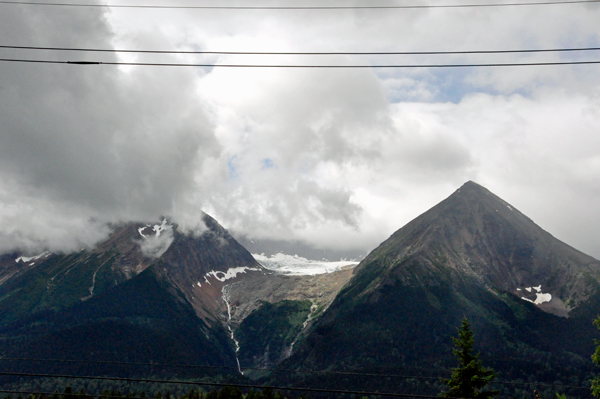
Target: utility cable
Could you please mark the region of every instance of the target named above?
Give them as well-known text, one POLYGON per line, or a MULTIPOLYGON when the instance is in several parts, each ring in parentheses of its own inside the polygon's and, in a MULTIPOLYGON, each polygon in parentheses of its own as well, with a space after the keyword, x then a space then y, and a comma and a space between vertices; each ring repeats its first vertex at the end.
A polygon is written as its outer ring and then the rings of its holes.
MULTIPOLYGON (((199 365, 179 364, 150 363, 142 362, 127 362, 105 361, 68 360, 56 359, 37 359, 15 358, 0 358, 0 360, 17 361, 30 361, 47 362, 70 363, 110 364, 119 365, 145 366, 168 367, 200 368, 217 369, 229 369, 238 371, 239 367, 227 366, 199 365)), ((439 377, 412 376, 393 374, 364 373, 353 372, 333 371, 322 371, 302 369, 297 370, 291 369, 267 368, 245 367, 240 367, 244 370, 279 372, 306 374, 340 375, 349 376, 360 376, 386 378, 426 379, 431 380, 439 380, 439 377)))
POLYGON ((525 6, 556 5, 583 4, 590 3, 598 3, 600 0, 572 0, 533 2, 513 3, 472 4, 412 5, 380 6, 179 6, 157 5, 133 5, 111 4, 93 4, 71 3, 18 1, 2 0, 0 4, 7 4, 49 6, 83 7, 116 8, 132 8, 155 9, 194 9, 207 10, 211 9, 218 10, 350 10, 399 9, 420 9, 443 8, 467 8, 525 6))
POLYGON ((34 63, 49 64, 93 65, 135 66, 188 67, 229 68, 292 68, 329 69, 376 68, 380 69, 387 68, 464 68, 487 67, 508 67, 541 66, 578 65, 600 64, 600 60, 584 61, 531 62, 527 63, 491 63, 469 64, 401 64, 379 65, 321 65, 265 64, 205 64, 183 63, 158 63, 136 62, 110 62, 88 61, 61 61, 51 60, 29 59, 0 58, 0 62, 34 63))
MULTIPOLYGON (((26 395, 57 395, 64 398, 65 392, 52 392, 30 391, 1 390, 0 389, 0 393, 26 395)), ((85 398, 94 398, 98 399, 103 398, 118 398, 116 395, 108 394, 109 395, 100 394, 82 393, 72 392, 65 395, 74 396, 81 396, 85 398)), ((118 397, 120 399, 154 399, 151 397, 144 397, 136 396, 122 395, 118 397)))
POLYGON ((79 379, 98 380, 132 382, 140 382, 187 385, 199 385, 225 387, 228 386, 243 388, 252 388, 263 389, 268 388, 285 391, 317 392, 318 393, 334 393, 356 395, 371 395, 399 397, 430 399, 439 399, 439 396, 409 394, 382 392, 359 391, 311 388, 283 387, 275 386, 267 386, 248 384, 222 383, 208 382, 199 382, 167 380, 131 378, 113 377, 81 376, 48 374, 26 373, 20 373, 4 372, 0 371, 0 375, 24 377, 58 378, 71 379, 79 379))
MULTIPOLYGON (((204 368, 215 369, 227 369, 238 370, 238 367, 205 365, 173 364, 156 363, 134 362, 100 361, 75 360, 57 359, 41 359, 19 358, 0 358, 0 360, 17 361, 57 362, 58 363, 79 363, 102 364, 145 366, 168 367, 204 368)), ((287 369, 266 368, 244 367, 240 367, 245 370, 294 373, 307 374, 341 375, 348 376, 390 378, 417 379, 436 380, 440 380, 440 377, 417 376, 393 374, 365 373, 337 371, 323 371, 300 369, 301 370, 287 369)), ((499 384, 554 387, 558 387, 589 390, 589 387, 572 386, 563 384, 554 384, 533 382, 535 383, 499 381, 493 381, 494 384, 499 384)))
POLYGON ((391 52, 258 52, 214 51, 195 51, 173 50, 139 50, 117 49, 78 48, 56 47, 22 46, 4 45, 0 45, 0 48, 7 49, 30 50, 59 51, 86 52, 123 53, 164 54, 187 54, 230 55, 308 55, 312 56, 323 55, 425 55, 489 54, 530 53, 561 52, 578 52, 599 51, 600 47, 564 48, 538 49, 500 50, 475 50, 453 51, 411 51, 399 52, 395 51, 391 52))

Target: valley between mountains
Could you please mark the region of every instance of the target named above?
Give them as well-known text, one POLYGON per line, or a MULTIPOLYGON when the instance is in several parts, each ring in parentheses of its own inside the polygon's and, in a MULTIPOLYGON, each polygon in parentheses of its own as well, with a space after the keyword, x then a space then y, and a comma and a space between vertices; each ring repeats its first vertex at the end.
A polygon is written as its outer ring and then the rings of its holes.
MULTIPOLYGON (((150 376, 164 378, 246 381, 274 385, 437 394, 441 385, 437 377, 449 377, 449 369, 455 365, 451 341, 463 317, 467 317, 475 328, 476 346, 484 363, 498 370, 502 394, 520 396, 532 391, 530 382, 555 385, 537 386, 539 392, 553 395, 557 385, 570 396, 589 397, 589 381, 596 371, 590 359, 598 333, 591 321, 600 313, 600 262, 558 240, 512 206, 475 182, 467 182, 450 196, 397 231, 360 262, 340 262, 298 272, 277 266, 277 262, 248 252, 214 219, 204 214, 205 229, 184 232, 168 221, 130 223, 112 227, 111 237, 97 246, 69 254, 5 254, 0 257, 0 353, 4 359, 67 359, 75 362, 0 361, 1 370, 87 375, 150 376), (168 367, 175 364, 211 367, 168 367)), ((4 377, 3 384, 15 384, 9 377, 4 377)))

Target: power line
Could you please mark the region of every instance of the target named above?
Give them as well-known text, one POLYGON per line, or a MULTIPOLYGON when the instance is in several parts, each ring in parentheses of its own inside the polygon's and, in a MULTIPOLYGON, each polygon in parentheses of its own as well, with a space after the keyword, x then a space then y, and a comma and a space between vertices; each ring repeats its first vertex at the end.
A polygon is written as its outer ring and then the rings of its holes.
MULTIPOLYGON (((15 394, 24 395, 22 394, 29 395, 51 395, 58 394, 59 396, 63 396, 65 392, 53 392, 31 391, 26 391, 4 390, 0 390, 0 393, 15 394)), ((73 392, 68 394, 70 396, 81 396, 85 398, 95 397, 99 398, 107 396, 111 398, 115 398, 115 396, 111 394, 107 395, 100 394, 82 393, 73 392)), ((128 396, 121 396, 122 399, 153 399, 146 397, 132 396, 126 395, 128 396)))
MULTIPOLYGON (((76 363, 107 364, 145 366, 168 367, 204 368, 217 369, 227 369, 238 370, 238 367, 224 366, 200 365, 178 364, 153 363, 137 362, 98 361, 58 359, 42 359, 20 358, 0 358, 0 360, 17 361, 34 361, 43 362, 76 363)), ((441 377, 412 376, 408 375, 388 374, 368 373, 333 371, 323 371, 300 369, 301 370, 287 369, 261 368, 246 367, 241 368, 247 370, 278 372, 294 372, 304 374, 317 374, 334 375, 357 376, 388 378, 420 379, 435 380, 439 380, 441 377)), ((554 384, 534 382, 534 383, 517 382, 499 381, 495 380, 494 384, 557 387, 589 390, 589 387, 572 386, 563 384, 554 384)))
POLYGON ((197 54, 220 55, 435 55, 468 54, 497 54, 520 53, 568 52, 576 52, 599 51, 600 47, 564 48, 538 49, 498 50, 475 50, 453 51, 415 51, 411 52, 407 51, 403 52, 247 52, 225 51, 195 51, 173 50, 152 50, 108 49, 53 47, 25 46, 0 45, 0 48, 8 49, 31 50, 58 51, 87 52, 126 53, 167 54, 197 54))
MULTIPOLYGON (((70 363, 114 364, 125 365, 167 367, 207 368, 212 369, 225 369, 238 370, 238 367, 224 366, 200 365, 176 364, 133 362, 99 361, 75 360, 51 359, 38 359, 16 358, 0 358, 0 360, 17 361, 32 361, 47 362, 70 363)), ((323 371, 300 369, 299 370, 289 369, 259 368, 253 367, 240 367, 244 370, 266 371, 275 372, 293 372, 303 374, 316 374, 333 375, 356 376, 361 376, 387 378, 423 379, 434 380, 439 380, 440 377, 413 376, 393 374, 366 373, 335 371, 323 371)))
POLYGON ((112 381, 135 382, 141 382, 188 385, 199 385, 225 387, 228 386, 244 388, 254 388, 261 389, 270 388, 279 390, 308 392, 333 393, 356 395, 371 395, 400 397, 430 399, 439 399, 439 396, 434 396, 410 394, 379 392, 340 390, 331 389, 309 388, 286 387, 228 383, 202 382, 181 381, 173 380, 144 379, 134 378, 110 377, 83 376, 48 374, 25 373, 0 372, 0 375, 24 377, 59 378, 72 379, 78 379, 99 380, 112 381))
POLYGON ((358 10, 362 9, 366 10, 383 9, 420 9, 443 8, 467 8, 525 6, 556 5, 583 4, 588 3, 598 3, 600 0, 573 0, 515 3, 474 4, 436 5, 408 5, 386 6, 179 6, 157 5, 131 5, 109 4, 93 4, 71 3, 43 2, 28 2, 1 0, 0 4, 8 4, 50 6, 85 7, 108 8, 131 8, 154 9, 175 9, 226 10, 358 10))
POLYGON ((512 63, 491 63, 469 64, 401 64, 379 65, 344 65, 340 64, 330 65, 322 65, 270 64, 206 64, 184 63, 157 63, 135 62, 114 62, 84 61, 62 61, 50 60, 28 59, 0 58, 0 62, 35 63, 50 64, 91 65, 135 66, 187 67, 232 68, 291 68, 298 69, 302 68, 319 69, 330 69, 373 68, 383 69, 384 68, 464 68, 487 67, 508 67, 541 66, 578 65, 600 64, 600 60, 586 61, 568 61, 546 62, 512 63))
MULTIPOLYGON (((20 358, 13 358, 1 357, 0 361, 4 360, 9 361, 45 362, 64 363, 75 363, 98 364, 121 365, 144 366, 167 367, 203 368, 216 369, 227 369, 238 370, 238 367, 228 366, 201 365, 164 363, 142 362, 132 362, 112 361, 90 360, 53 359, 20 358)), ((269 369, 255 368, 257 369, 249 368, 243 368, 250 370, 271 370, 269 369)))

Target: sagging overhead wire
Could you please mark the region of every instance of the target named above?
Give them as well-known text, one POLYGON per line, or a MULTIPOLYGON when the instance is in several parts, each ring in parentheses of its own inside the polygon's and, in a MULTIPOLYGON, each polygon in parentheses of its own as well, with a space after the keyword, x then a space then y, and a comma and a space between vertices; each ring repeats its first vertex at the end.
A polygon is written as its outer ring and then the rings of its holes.
MULTIPOLYGON (((121 365, 184 368, 228 369, 238 371, 239 367, 227 366, 199 365, 138 362, 105 361, 93 360, 48 359, 20 358, 15 358, 1 357, 0 361, 54 362, 55 363, 75 363, 98 364, 121 365)), ((292 373, 305 374, 336 375, 344 376, 388 378, 411 379, 433 380, 439 381, 440 377, 435 377, 408 375, 392 374, 373 373, 342 371, 323 371, 304 369, 287 369, 273 368, 241 367, 245 370, 292 373)), ((584 387, 561 384, 556 384, 536 382, 514 382, 495 380, 492 384, 503 385, 511 385, 532 386, 555 387, 589 390, 589 387, 584 387)))
POLYGON ((34 50, 76 52, 128 53, 159 54, 178 54, 182 55, 186 54, 205 55, 307 55, 311 56, 322 55, 326 56, 333 55, 449 55, 472 54, 494 54, 529 53, 574 52, 580 52, 599 51, 600 47, 561 48, 539 49, 496 50, 471 50, 449 51, 402 51, 380 52, 257 52, 235 51, 197 51, 175 50, 150 50, 128 49, 109 49, 87 48, 53 47, 27 46, 0 45, 0 49, 34 50))
POLYGON ((161 63, 139 62, 125 62, 77 61, 65 61, 33 59, 0 58, 0 62, 30 63, 49 64, 94 65, 133 66, 183 67, 225 68, 284 68, 299 69, 303 68, 316 69, 340 69, 363 68, 375 68, 379 69, 390 68, 466 68, 489 67, 510 67, 543 66, 582 65, 600 64, 600 60, 582 61, 533 62, 523 63, 490 63, 468 64, 412 64, 364 65, 347 65, 341 64, 319 65, 279 64, 222 64, 200 63, 161 63))
MULTIPOLYGON (((34 395, 51 396, 56 394, 60 397, 64 397, 64 393, 55 392, 39 391, 30 391, 8 390, 0 390, 0 393, 12 394, 23 395, 34 395)), ((68 394, 69 397, 81 397, 84 399, 88 399, 92 397, 102 397, 106 398, 108 396, 106 395, 99 394, 81 393, 73 392, 68 394)), ((147 397, 135 396, 128 395, 123 398, 130 399, 151 399, 147 397)), ((117 396, 111 395, 109 393, 108 397, 117 399, 117 396)))
POLYGON ((439 399, 439 396, 409 394, 386 392, 379 392, 359 391, 311 388, 305 388, 255 385, 251 384, 222 383, 208 382, 200 382, 169 380, 134 378, 108 377, 84 376, 49 374, 4 372, 0 371, 0 375, 10 376, 25 377, 57 378, 72 379, 100 380, 107 381, 138 382, 170 384, 192 385, 197 386, 211 386, 224 387, 229 386, 243 388, 249 388, 262 389, 269 388, 277 390, 322 393, 333 393, 355 395, 401 397, 408 398, 431 399, 439 399))
POLYGON ((590 3, 598 3, 600 0, 571 0, 553 1, 510 3, 483 3, 461 4, 419 5, 368 6, 180 6, 158 5, 95 4, 73 3, 45 2, 17 1, 7 0, 1 0, 0 4, 32 5, 41 6, 84 7, 117 8, 167 9, 232 10, 373 10, 382 9, 386 10, 397 9, 420 9, 443 8, 466 8, 528 6, 557 5, 581 4, 590 3))

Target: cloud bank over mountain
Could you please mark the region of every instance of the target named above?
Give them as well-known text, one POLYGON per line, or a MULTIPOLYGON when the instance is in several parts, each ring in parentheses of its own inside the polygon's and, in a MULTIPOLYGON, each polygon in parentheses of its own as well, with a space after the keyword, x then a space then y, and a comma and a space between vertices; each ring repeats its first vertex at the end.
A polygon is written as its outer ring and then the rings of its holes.
MULTIPOLYGON (((296 240, 327 248, 373 248, 394 230, 438 202, 466 180, 475 180, 502 196, 560 239, 599 258, 598 236, 600 189, 600 80, 596 65, 487 68, 351 69, 215 68, 50 65, 2 62, 0 92, 0 251, 71 250, 96 242, 109 233, 106 224, 130 220, 159 221, 162 215, 191 230, 201 223, 201 209, 216 217, 225 227, 250 237, 296 240)), ((4 5, 0 14, 0 32, 9 45, 91 48, 306 52, 482 50, 600 46, 597 3, 548 6, 402 10, 288 11, 198 11, 4 5)), ((2 58, 154 62, 314 64, 347 64, 360 65, 560 61, 595 58, 597 53, 575 53, 397 56, 283 56, 112 54, 11 50, 2 48, 2 58)))

